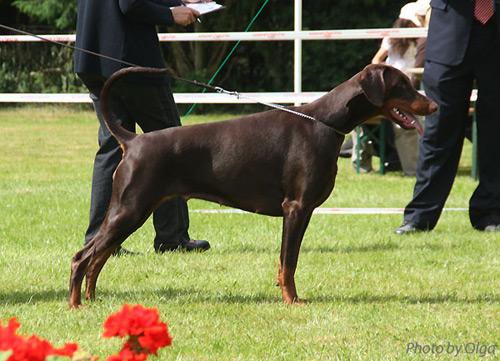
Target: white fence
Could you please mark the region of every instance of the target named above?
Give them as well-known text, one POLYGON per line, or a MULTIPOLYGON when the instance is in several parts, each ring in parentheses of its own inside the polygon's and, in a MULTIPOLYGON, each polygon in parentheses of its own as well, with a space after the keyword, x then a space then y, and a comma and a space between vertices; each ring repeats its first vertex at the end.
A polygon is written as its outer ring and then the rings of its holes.
MULTIPOLYGON (((165 33, 159 34, 160 41, 164 42, 193 41, 209 41, 214 42, 231 41, 294 41, 294 92, 254 93, 241 93, 245 97, 239 99, 233 96, 223 94, 203 93, 174 93, 176 103, 251 103, 254 101, 244 98, 250 98, 258 101, 278 103, 308 103, 325 93, 322 92, 302 92, 302 41, 327 40, 345 40, 378 39, 388 36, 398 38, 406 38, 425 37, 428 29, 422 28, 394 28, 372 29, 327 30, 305 31, 301 30, 301 0, 295 0, 295 31, 245 32, 199 33, 165 33)), ((91 101, 86 94, 45 94, 23 93, 0 93, 0 102, 49 103, 86 103, 91 101)), ((0 39, 0 43, 22 42, 41 42, 42 40, 31 36, 19 35, 2 35, 0 39)), ((67 35, 41 35, 53 41, 70 43, 75 41, 75 34, 67 35)))

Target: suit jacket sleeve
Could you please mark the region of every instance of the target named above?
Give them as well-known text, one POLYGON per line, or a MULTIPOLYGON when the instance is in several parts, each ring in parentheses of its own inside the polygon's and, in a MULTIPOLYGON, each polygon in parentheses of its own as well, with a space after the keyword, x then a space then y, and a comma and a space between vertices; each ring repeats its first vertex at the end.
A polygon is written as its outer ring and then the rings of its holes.
MULTIPOLYGON (((174 21, 170 7, 178 6, 182 5, 181 0, 119 0, 120 9, 125 16, 133 19, 134 21, 146 23, 154 25, 173 25, 174 21)), ((105 2, 110 0, 101 0, 105 2)))

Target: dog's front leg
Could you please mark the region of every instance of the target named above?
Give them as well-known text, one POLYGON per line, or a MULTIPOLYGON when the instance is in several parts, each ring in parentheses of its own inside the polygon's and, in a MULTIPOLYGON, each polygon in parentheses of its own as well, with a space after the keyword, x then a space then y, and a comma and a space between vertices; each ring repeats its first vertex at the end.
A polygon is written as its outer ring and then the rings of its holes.
POLYGON ((304 208, 300 201, 286 199, 282 204, 283 212, 283 226, 282 241, 280 257, 280 267, 278 273, 278 282, 282 292, 283 301, 288 304, 297 303, 299 302, 296 290, 294 277, 298 259, 301 243, 312 213, 312 210, 304 208))

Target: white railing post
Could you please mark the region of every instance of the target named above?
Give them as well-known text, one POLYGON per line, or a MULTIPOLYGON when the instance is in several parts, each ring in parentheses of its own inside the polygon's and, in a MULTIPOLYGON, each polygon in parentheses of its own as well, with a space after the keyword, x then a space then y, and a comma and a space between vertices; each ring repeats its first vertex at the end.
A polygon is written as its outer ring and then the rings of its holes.
MULTIPOLYGON (((302 40, 297 37, 294 41, 294 93, 302 93, 302 40)), ((295 0, 294 13, 294 30, 297 35, 302 31, 302 0, 295 0)), ((300 103, 295 103, 295 105, 300 105, 300 103)))

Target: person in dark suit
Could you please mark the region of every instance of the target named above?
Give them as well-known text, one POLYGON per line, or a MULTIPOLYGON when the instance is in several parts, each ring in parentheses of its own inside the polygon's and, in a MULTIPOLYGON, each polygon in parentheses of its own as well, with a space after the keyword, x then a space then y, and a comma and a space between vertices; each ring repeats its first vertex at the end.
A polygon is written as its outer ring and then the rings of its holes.
MULTIPOLYGON (((183 5, 180 0, 78 0, 76 46, 85 49, 142 66, 161 68, 165 67, 158 38, 156 26, 177 24, 185 26, 194 22, 199 13, 183 5)), ((121 148, 104 123, 99 96, 105 81, 111 74, 127 65, 83 52, 77 50, 74 55, 74 67, 77 74, 89 90, 99 122, 98 140, 99 146, 94 162, 89 223, 85 236, 85 243, 89 242, 97 232, 104 218, 111 196, 113 174, 122 157, 121 148)), ((136 121, 145 133, 152 131, 181 125, 180 120, 167 77, 160 80, 136 77, 124 80, 113 89, 110 107, 125 128, 135 132, 136 121)), ((156 233, 153 246, 157 252, 176 250, 207 250, 210 246, 207 241, 192 241, 188 233, 189 222, 187 205, 184 199, 179 197, 163 203, 153 214, 153 222, 156 233)))
POLYGON ((424 134, 420 146, 420 152, 417 168, 417 178, 412 199, 405 209, 403 225, 396 229, 396 233, 404 234, 433 229, 439 218, 452 186, 457 170, 462 149, 471 93, 475 83, 478 89, 478 98, 476 104, 478 135, 479 184, 470 199, 469 208, 469 217, 473 228, 484 231, 500 231, 500 86, 500 0, 431 0, 432 13, 429 26, 423 82, 426 94, 439 104, 439 110, 426 118, 424 134))

